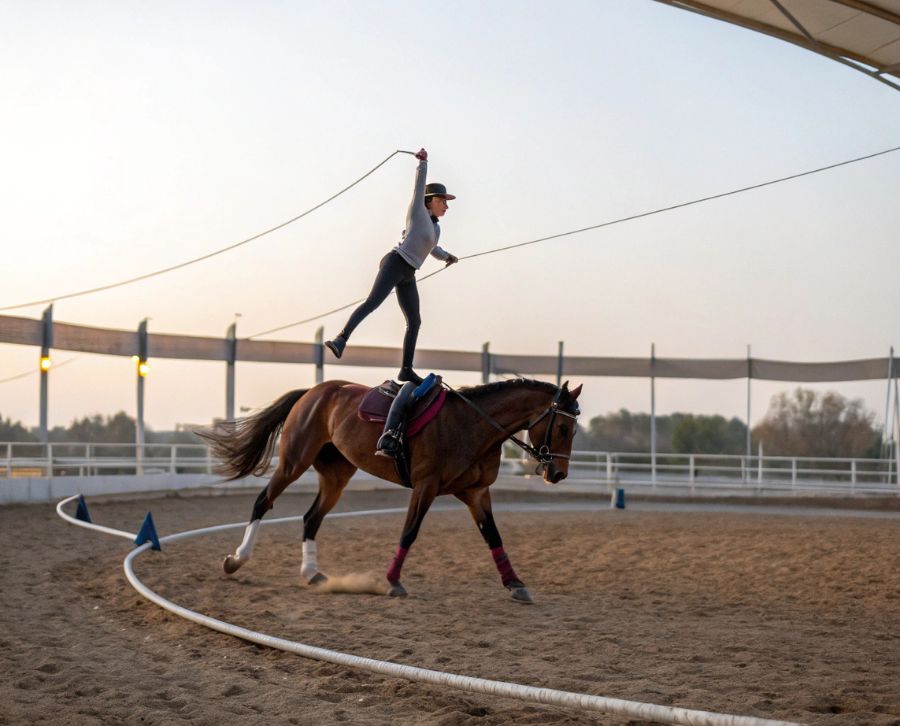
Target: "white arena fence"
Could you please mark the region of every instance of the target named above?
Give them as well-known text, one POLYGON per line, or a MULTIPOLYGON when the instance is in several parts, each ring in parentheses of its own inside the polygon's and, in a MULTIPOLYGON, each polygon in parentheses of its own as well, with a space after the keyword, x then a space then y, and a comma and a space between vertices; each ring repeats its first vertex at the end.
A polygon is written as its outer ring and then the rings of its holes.
MULTIPOLYGON (((569 480, 588 481, 611 486, 688 489, 692 493, 714 490, 729 490, 748 493, 773 492, 853 494, 900 494, 900 481, 893 459, 720 455, 712 454, 628 453, 576 451, 570 463, 569 480)), ((530 461, 519 461, 519 468, 524 471, 534 471, 530 461)))
POLYGON ((215 462, 211 457, 207 446, 203 444, 145 444, 141 446, 134 444, 106 443, 74 443, 0 442, 0 478, 117 475, 134 475, 159 473, 178 474, 212 474, 215 462))
MULTIPOLYGON (((666 491, 696 494, 767 494, 900 495, 900 481, 893 459, 716 455, 706 454, 666 454, 574 451, 565 485, 577 487, 582 492, 598 491, 605 492, 621 487, 630 490, 662 493, 666 491)), ((154 485, 154 475, 165 475, 165 482, 190 479, 200 485, 211 483, 216 462, 204 444, 128 444, 0 442, 0 481, 0 503, 12 500, 1 495, 3 488, 11 486, 14 481, 28 478, 47 481, 89 477, 96 483, 112 477, 144 477, 148 489, 169 487, 154 485)), ((503 460, 501 472, 505 481, 534 479, 535 463, 530 459, 508 457, 503 460)))

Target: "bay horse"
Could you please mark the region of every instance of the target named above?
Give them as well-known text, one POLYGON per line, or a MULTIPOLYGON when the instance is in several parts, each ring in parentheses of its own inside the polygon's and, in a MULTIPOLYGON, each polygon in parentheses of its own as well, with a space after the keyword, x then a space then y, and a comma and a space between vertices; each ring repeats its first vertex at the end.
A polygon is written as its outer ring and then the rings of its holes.
MULTIPOLYGON (((509 437, 538 460, 545 482, 555 484, 567 476, 572 443, 577 427, 579 386, 574 390, 535 380, 516 379, 451 391, 441 411, 419 434, 408 440, 412 492, 400 542, 386 575, 392 596, 407 595, 399 579, 402 565, 436 496, 453 495, 467 506, 492 555, 502 583, 518 602, 532 603, 532 597, 512 567, 493 518, 489 488, 498 476, 503 444, 509 437), (542 442, 538 448, 520 441, 511 434, 526 429, 532 442, 542 442)), ((301 577, 314 586, 328 579, 319 569, 315 537, 326 514, 334 507, 357 468, 385 480, 402 484, 393 460, 374 455, 382 426, 361 420, 356 412, 369 387, 337 379, 287 393, 271 405, 247 417, 218 424, 214 429, 197 433, 210 442, 213 453, 221 462, 216 471, 231 480, 266 473, 280 432, 279 459, 273 475, 257 499, 241 545, 223 561, 225 573, 232 574, 250 559, 261 519, 285 488, 312 466, 318 472, 319 492, 304 516, 301 577)))

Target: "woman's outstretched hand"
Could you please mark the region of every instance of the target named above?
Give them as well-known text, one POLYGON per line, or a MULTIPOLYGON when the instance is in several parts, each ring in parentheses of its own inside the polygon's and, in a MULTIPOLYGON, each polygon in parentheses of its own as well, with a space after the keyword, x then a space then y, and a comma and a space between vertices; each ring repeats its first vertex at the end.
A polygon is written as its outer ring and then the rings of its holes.
POLYGON ((414 153, 416 158, 423 161, 427 161, 428 156, 427 151, 422 147, 418 152, 414 153))
POLYGON ((451 254, 450 254, 447 259, 445 265, 445 267, 449 266, 458 262, 459 261, 457 257, 451 254))

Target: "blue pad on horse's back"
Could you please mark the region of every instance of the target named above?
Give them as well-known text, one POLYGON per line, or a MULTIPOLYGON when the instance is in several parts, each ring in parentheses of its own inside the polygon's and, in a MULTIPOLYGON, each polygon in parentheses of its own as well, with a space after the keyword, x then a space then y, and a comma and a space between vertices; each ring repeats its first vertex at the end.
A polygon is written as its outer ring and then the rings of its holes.
POLYGON ((420 399, 428 393, 434 385, 435 386, 440 380, 440 377, 433 372, 428 374, 419 386, 413 391, 412 395, 414 399, 420 399))

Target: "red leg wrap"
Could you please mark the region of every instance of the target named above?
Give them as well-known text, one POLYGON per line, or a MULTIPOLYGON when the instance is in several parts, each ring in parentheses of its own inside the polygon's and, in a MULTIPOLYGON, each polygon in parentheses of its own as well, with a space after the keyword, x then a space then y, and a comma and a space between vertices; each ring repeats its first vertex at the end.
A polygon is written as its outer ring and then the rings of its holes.
POLYGON ((391 565, 388 570, 387 575, 387 580, 394 585, 399 583, 400 579, 400 572, 404 561, 409 549, 397 546, 398 548, 391 565))
POLYGON ((491 549, 492 555, 499 573, 500 573, 502 582, 505 585, 512 581, 518 581, 519 579, 512 566, 507 555, 502 547, 491 549))

